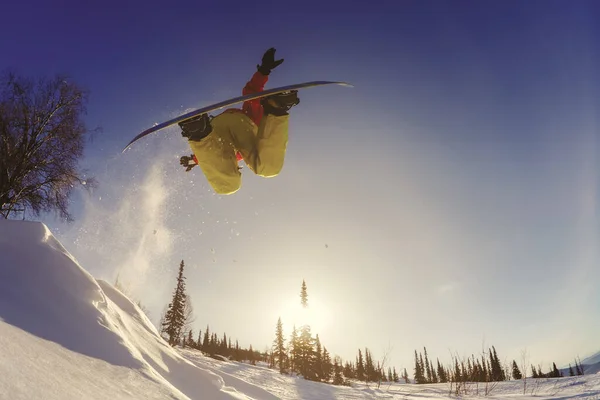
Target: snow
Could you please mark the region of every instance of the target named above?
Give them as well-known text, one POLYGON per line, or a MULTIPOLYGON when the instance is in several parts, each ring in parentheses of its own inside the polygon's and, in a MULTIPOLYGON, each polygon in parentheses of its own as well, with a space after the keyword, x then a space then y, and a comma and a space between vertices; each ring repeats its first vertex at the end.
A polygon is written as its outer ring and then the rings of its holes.
MULTIPOLYGON (((43 224, 35 222, 0 220, 0 399, 200 399, 404 399, 408 396, 439 399, 452 398, 449 384, 423 385, 383 383, 379 389, 373 384, 353 382, 352 387, 336 386, 308 381, 296 376, 283 375, 264 366, 212 359, 195 350, 171 348, 159 335, 156 329, 139 307, 107 282, 95 279, 81 266, 43 224)), ((494 386, 489 398, 511 398, 532 399, 559 398, 600 399, 600 373, 581 377, 528 380, 525 395, 522 381, 503 382, 494 386)), ((470 387, 469 397, 484 397, 483 385, 470 387)), ((582 361, 586 365, 599 362, 600 353, 582 361)))
POLYGON ((583 367, 586 374, 591 374, 600 373, 600 352, 598 352, 594 354, 580 361, 583 367))

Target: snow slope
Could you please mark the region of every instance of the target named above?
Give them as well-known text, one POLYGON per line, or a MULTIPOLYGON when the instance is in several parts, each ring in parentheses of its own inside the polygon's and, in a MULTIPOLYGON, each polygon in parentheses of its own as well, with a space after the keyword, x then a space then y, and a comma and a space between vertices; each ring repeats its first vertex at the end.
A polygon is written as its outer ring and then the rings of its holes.
POLYGON ((276 398, 262 389, 240 380, 230 379, 244 389, 244 393, 225 385, 222 378, 208 370, 199 368, 186 360, 159 337, 155 328, 137 306, 105 282, 97 281, 81 267, 42 223, 0 220, 0 398, 11 399, 104 399, 108 398, 121 399, 197 398, 214 399, 271 399, 276 398))
POLYGON ((600 373, 600 351, 588 357, 581 361, 581 363, 584 369, 585 374, 591 374, 600 373))
MULTIPOLYGON (((281 374, 268 368, 229 361, 218 361, 204 356, 198 351, 173 349, 160 338, 155 328, 139 308, 111 285, 88 274, 41 223, 0 220, 0 399, 112 399, 308 399, 328 400, 347 399, 405 399, 409 396, 423 398, 448 399, 450 390, 449 384, 423 385, 384 384, 378 389, 374 384, 353 383, 353 387, 342 387, 307 381, 301 378, 281 374)), ((580 377, 528 380, 525 396, 522 381, 503 382, 494 387, 490 397, 502 399, 517 397, 525 400, 555 398, 600 399, 600 374, 580 377)), ((470 394, 481 397, 483 393, 481 387, 472 386, 470 394)))

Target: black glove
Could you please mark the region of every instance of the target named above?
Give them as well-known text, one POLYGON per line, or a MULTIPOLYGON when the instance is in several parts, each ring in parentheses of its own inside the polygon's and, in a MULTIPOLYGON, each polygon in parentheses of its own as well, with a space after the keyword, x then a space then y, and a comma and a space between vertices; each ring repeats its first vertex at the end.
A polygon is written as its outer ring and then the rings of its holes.
POLYGON ((276 48, 271 48, 265 52, 262 58, 262 65, 257 65, 257 69, 262 75, 268 76, 272 70, 278 66, 283 63, 284 59, 282 59, 275 61, 274 56, 275 58, 275 54, 276 48))
POLYGON ((180 159, 180 164, 184 167, 186 167, 186 172, 189 172, 193 167, 197 165, 193 158, 193 155, 188 156, 182 156, 180 159))

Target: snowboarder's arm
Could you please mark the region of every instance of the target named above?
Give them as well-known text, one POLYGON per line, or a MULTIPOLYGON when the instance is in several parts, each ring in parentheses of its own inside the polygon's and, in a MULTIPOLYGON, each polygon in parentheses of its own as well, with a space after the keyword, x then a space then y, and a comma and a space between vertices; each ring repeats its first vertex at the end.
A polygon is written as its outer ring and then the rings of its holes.
MULTIPOLYGON (((268 81, 268 77, 257 71, 253 74, 252 78, 248 81, 243 89, 242 94, 246 95, 254 93, 262 92, 267 81, 268 81)), ((242 108, 243 112, 250 118, 251 118, 256 125, 259 125, 263 113, 262 106, 259 99, 243 102, 242 108)))
MULTIPOLYGON (((275 60, 275 48, 270 48, 263 55, 260 65, 257 65, 257 71, 253 74, 252 78, 248 81, 243 89, 242 94, 245 95, 262 92, 272 70, 285 61, 283 59, 275 60)), ((262 106, 259 99, 249 101, 244 102, 242 108, 243 112, 254 121, 256 125, 259 125, 263 114, 262 106)))
POLYGON ((246 84, 242 91, 242 95, 247 95, 255 93, 262 92, 269 78, 258 71, 253 74, 253 75, 249 81, 246 84))

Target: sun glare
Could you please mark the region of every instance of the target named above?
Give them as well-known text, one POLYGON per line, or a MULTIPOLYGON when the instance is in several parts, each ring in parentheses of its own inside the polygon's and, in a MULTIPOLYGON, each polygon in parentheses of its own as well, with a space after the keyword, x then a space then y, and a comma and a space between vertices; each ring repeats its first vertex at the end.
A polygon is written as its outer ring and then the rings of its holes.
POLYGON ((316 299, 311 296, 307 307, 303 307, 298 298, 283 304, 279 312, 286 334, 290 334, 294 326, 298 328, 304 325, 309 325, 314 335, 325 330, 328 325, 329 320, 327 308, 316 299))

